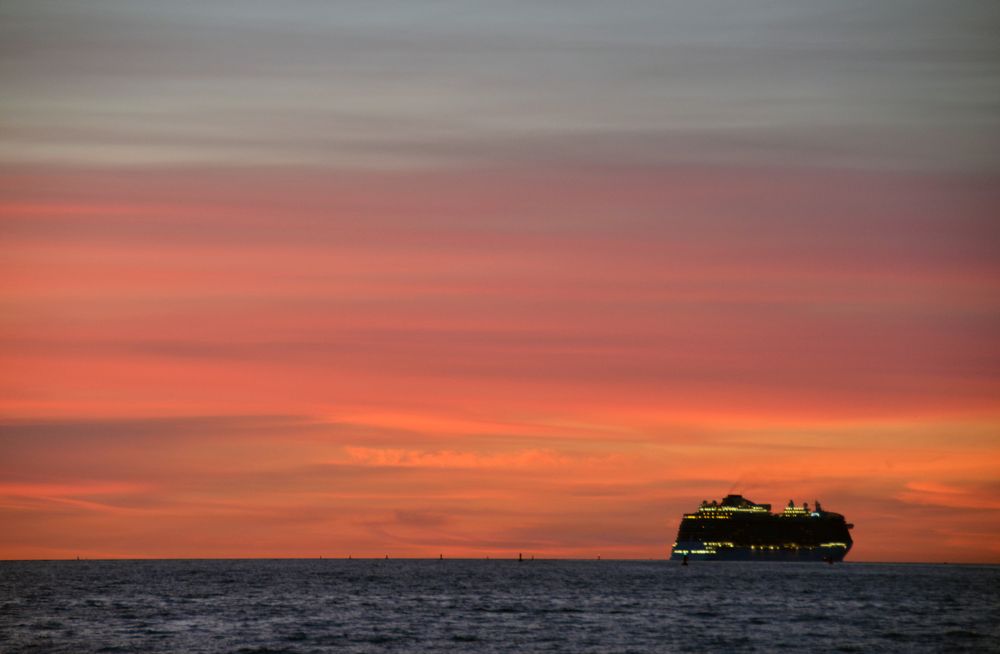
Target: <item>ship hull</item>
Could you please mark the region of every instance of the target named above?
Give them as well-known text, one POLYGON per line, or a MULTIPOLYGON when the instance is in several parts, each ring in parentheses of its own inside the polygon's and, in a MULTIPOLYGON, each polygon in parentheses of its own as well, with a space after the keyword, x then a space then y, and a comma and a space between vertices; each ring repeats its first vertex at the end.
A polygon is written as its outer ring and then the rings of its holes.
POLYGON ((670 560, 681 561, 686 555, 690 561, 756 561, 779 562, 841 562, 851 547, 833 546, 823 546, 773 549, 767 548, 737 547, 712 548, 698 541, 678 542, 673 549, 670 560))

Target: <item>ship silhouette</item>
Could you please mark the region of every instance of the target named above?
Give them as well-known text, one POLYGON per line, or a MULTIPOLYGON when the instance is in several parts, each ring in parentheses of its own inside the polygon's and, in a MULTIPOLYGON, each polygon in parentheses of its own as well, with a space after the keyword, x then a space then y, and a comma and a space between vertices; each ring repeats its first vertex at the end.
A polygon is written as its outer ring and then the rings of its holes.
POLYGON ((805 502, 800 508, 791 500, 781 513, 771 513, 771 504, 758 504, 737 494, 726 495, 721 502, 704 500, 696 512, 685 514, 680 524, 677 537, 672 549, 671 560, 804 561, 824 561, 830 563, 842 561, 854 544, 849 532, 854 526, 846 522, 843 515, 823 510, 818 500, 812 510, 805 502))

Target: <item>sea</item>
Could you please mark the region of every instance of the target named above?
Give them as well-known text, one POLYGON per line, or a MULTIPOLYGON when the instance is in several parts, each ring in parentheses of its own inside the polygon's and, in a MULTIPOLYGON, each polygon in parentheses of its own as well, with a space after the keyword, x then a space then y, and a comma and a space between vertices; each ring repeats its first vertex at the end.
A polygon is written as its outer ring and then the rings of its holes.
POLYGON ((561 652, 574 653, 721 652, 1000 652, 1000 566, 951 565, 693 562, 687 567, 668 561, 321 559, 311 560, 0 561, 0 653, 190 653, 229 652, 247 654, 345 652, 561 652))

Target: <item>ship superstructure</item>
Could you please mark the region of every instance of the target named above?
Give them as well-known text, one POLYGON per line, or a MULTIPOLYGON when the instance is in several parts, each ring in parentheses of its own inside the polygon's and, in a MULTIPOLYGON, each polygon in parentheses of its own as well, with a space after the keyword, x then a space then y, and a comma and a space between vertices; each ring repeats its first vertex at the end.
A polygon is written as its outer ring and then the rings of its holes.
POLYGON ((721 502, 704 500, 697 511, 683 515, 671 556, 671 560, 754 560, 777 561, 842 561, 854 543, 848 531, 854 526, 848 523, 841 514, 825 511, 817 500, 811 510, 807 502, 798 507, 792 500, 781 513, 772 513, 770 504, 758 504, 740 495, 727 495, 721 502))

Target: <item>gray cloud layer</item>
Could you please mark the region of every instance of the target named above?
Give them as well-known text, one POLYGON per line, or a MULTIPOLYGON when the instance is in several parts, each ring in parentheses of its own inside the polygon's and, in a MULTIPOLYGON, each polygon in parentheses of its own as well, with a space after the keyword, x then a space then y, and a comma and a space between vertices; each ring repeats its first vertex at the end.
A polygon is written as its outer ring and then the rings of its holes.
POLYGON ((765 2, 420 2, 164 3, 151 0, 78 2, 6 1, 0 9, 0 73, 7 91, 0 107, 6 128, 0 147, 1 159, 101 164, 183 162, 400 166, 470 163, 648 163, 692 161, 912 168, 995 169, 1000 161, 1000 7, 990 0, 945 3, 916 0, 824 3, 784 0, 765 2))

